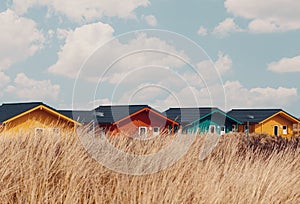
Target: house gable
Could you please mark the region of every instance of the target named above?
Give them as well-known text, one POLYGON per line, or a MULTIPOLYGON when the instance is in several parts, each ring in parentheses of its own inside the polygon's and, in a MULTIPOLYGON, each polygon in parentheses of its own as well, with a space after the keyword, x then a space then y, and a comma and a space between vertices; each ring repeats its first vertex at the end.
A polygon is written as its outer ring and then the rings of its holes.
POLYGON ((46 111, 46 112, 59 118, 75 124, 77 125, 81 125, 80 123, 66 116, 61 114, 54 109, 40 102, 36 102, 32 103, 22 103, 8 104, 4 104, 0 107, 1 123, 5 125, 21 117, 31 113, 34 111, 39 110, 46 111))

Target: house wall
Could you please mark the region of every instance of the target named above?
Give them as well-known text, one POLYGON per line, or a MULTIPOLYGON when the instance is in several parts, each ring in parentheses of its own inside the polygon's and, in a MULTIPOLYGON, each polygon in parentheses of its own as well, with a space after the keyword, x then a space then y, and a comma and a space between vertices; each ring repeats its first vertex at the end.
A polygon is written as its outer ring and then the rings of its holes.
POLYGON ((6 135, 7 134, 15 134, 19 132, 29 132, 34 134, 35 132, 35 128, 44 128, 45 133, 53 133, 53 128, 59 128, 60 130, 60 134, 70 133, 68 132, 73 131, 74 131, 74 123, 65 120, 51 114, 44 110, 39 109, 29 113, 14 120, 5 125, 4 130, 6 135))
MULTIPOLYGON (((247 126, 247 123, 242 124, 238 125, 238 132, 243 133, 245 132, 245 126, 247 126)), ((255 133, 256 131, 256 124, 249 124, 249 133, 255 133)))
POLYGON ((274 135, 274 126, 276 125, 278 126, 279 136, 286 137, 290 138, 289 137, 293 136, 293 122, 286 118, 281 116, 279 114, 275 116, 266 121, 262 124, 257 124, 255 128, 255 132, 258 133, 265 133, 270 135, 274 135), (286 135, 283 134, 283 126, 287 126, 287 128, 288 130, 286 135))
POLYGON ((195 123, 195 125, 190 128, 189 128, 188 132, 191 133, 208 133, 210 125, 215 125, 216 127, 216 133, 220 134, 221 132, 221 126, 225 126, 225 133, 230 133, 228 132, 232 131, 232 125, 234 124, 238 125, 235 123, 225 122, 225 124, 224 125, 224 121, 211 121, 210 119, 206 119, 199 122, 200 123, 195 123))
POLYGON ((111 127, 110 130, 113 134, 121 132, 130 136, 138 135, 139 131, 139 127, 143 126, 148 128, 147 129, 147 135, 152 137, 153 133, 153 128, 155 127, 159 127, 160 129, 160 133, 167 133, 168 131, 169 126, 172 127, 172 123, 164 118, 160 117, 157 115, 151 112, 147 111, 144 111, 127 119, 122 121, 116 125, 111 127))

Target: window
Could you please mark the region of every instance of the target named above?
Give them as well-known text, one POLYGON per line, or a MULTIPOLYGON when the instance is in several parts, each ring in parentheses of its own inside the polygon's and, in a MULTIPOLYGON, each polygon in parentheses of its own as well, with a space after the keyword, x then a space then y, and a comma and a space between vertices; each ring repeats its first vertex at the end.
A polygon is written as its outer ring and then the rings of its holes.
POLYGON ((283 126, 283 134, 286 135, 287 135, 287 130, 288 130, 287 126, 283 126))
POLYGON ((147 134, 147 127, 142 126, 140 127, 139 128, 139 136, 146 136, 147 134))
POLYGON ((43 135, 44 131, 44 128, 35 128, 35 136, 39 136, 43 135))
POLYGON ((158 127, 154 127, 153 130, 153 136, 158 136, 160 132, 160 128, 158 127))
POLYGON ((214 134, 215 132, 216 126, 214 125, 210 125, 209 128, 209 133, 214 134))
POLYGON ((233 125, 232 126, 232 132, 237 132, 237 128, 235 124, 233 125))
POLYGON ((53 128, 52 131, 53 135, 55 135, 59 136, 60 134, 60 128, 53 128))

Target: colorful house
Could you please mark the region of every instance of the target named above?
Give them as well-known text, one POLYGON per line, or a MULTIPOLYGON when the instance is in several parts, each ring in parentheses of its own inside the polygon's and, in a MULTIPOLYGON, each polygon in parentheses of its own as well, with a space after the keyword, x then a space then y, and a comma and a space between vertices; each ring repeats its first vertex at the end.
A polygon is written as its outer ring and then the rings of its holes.
POLYGON ((60 135, 62 133, 66 132, 75 131, 76 127, 81 124, 70 118, 60 113, 53 108, 41 102, 30 102, 26 103, 5 103, 0 106, 0 122, 1 126, 0 131, 3 133, 10 133, 14 134, 18 132, 31 132, 35 134, 41 134, 48 133, 60 135))
POLYGON ((166 116, 180 123, 183 133, 198 133, 196 134, 205 133, 210 133, 214 134, 214 133, 222 135, 229 132, 234 131, 237 125, 241 124, 241 122, 232 117, 228 116, 225 112, 217 108, 171 108, 164 112, 166 116))
POLYGON ((129 136, 136 135, 145 137, 156 136, 162 133, 172 134, 176 133, 179 126, 179 123, 165 116, 158 111, 154 109, 147 105, 118 105, 114 106, 100 106, 94 110, 94 114, 96 118, 98 128, 106 132, 109 132, 113 134, 119 133, 121 132, 129 136))
POLYGON ((268 134, 274 136, 280 136, 288 138, 292 136, 299 136, 300 120, 281 109, 233 109, 226 114, 233 117, 242 122, 242 124, 239 124, 237 130, 239 132, 245 132, 263 134, 263 133, 268 134))

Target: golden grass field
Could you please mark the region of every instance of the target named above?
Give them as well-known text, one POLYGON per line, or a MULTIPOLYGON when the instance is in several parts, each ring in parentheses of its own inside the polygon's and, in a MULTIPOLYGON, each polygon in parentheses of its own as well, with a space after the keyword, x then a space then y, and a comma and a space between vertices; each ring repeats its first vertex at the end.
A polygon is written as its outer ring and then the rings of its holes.
MULTIPOLYGON (((88 155, 78 139, 72 135, 60 137, 50 135, 38 136, 40 137, 20 133, 18 136, 0 136, 0 203, 300 203, 300 161, 298 140, 287 141, 260 136, 252 135, 250 145, 245 139, 245 135, 229 135, 222 137, 213 152, 203 161, 199 161, 199 152, 205 136, 198 136, 186 155, 179 160, 176 164, 163 171, 149 175, 137 176, 116 173, 102 166, 88 155)), ((119 137, 115 142, 119 147, 132 152, 145 153, 161 148, 173 138, 161 137, 155 140, 139 141, 119 137)))

